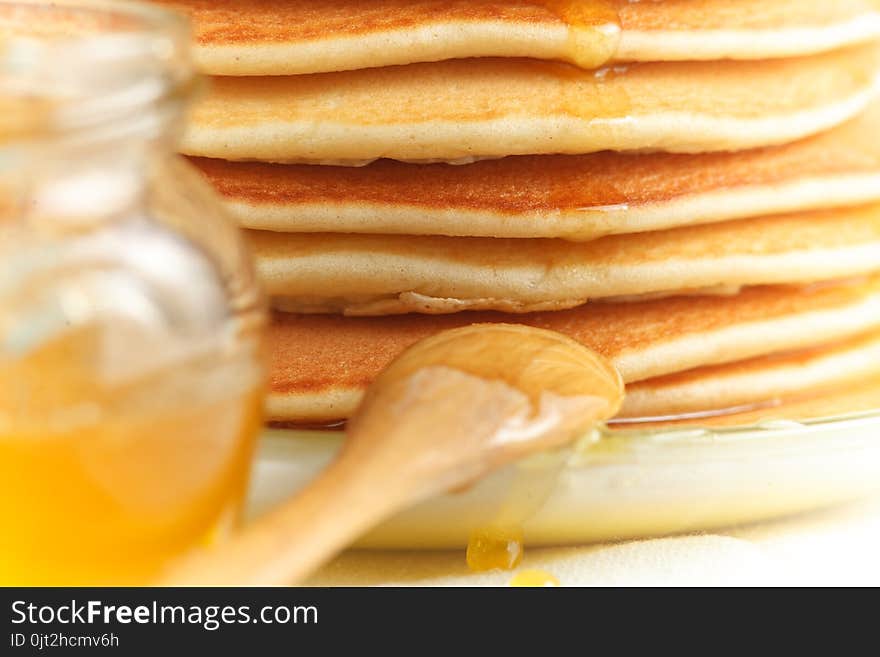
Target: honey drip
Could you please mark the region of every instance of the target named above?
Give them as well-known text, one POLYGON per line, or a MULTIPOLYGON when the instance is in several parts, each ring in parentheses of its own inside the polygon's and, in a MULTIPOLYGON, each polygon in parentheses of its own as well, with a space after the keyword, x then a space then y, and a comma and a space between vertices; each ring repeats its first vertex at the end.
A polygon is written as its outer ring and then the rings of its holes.
POLYGON ((533 0, 534 4, 543 7, 554 14, 568 26, 569 35, 564 62, 539 61, 533 64, 538 72, 544 75, 550 74, 560 81, 559 111, 572 117, 589 120, 602 119, 624 119, 632 113, 633 104, 625 78, 630 66, 613 63, 621 40, 621 22, 615 0, 533 0))
POLYGON ((516 574, 509 582, 509 586, 514 587, 558 587, 561 585, 559 580, 552 574, 542 570, 532 569, 534 570, 524 570, 516 574))
POLYGON ((588 69, 598 68, 610 62, 617 53, 621 37, 621 21, 614 0, 533 0, 534 4, 544 7, 562 20, 568 26, 567 60, 578 67, 588 69))
POLYGON ((503 504, 487 527, 471 532, 466 556, 468 567, 474 572, 483 572, 491 570, 512 570, 520 564, 524 554, 522 525, 540 510, 554 489, 559 475, 565 464, 566 454, 562 451, 537 455, 517 465, 518 471, 503 504))
POLYGON ((358 461, 358 448, 376 454, 371 436, 385 437, 382 446, 392 456, 406 450, 427 455, 414 462, 424 471, 407 468, 413 487, 423 497, 468 485, 482 474, 512 463, 506 474, 513 477, 507 498, 495 515, 471 535, 466 560, 473 571, 514 568, 522 557, 523 525, 547 500, 570 451, 559 449, 595 425, 616 415, 624 399, 624 384, 617 369, 600 355, 559 333, 515 324, 476 324, 439 333, 410 347, 388 366, 370 387, 349 427, 349 442, 343 455, 358 461), (442 422, 451 416, 457 421, 448 428, 442 422))
POLYGON ((466 556, 468 567, 475 572, 484 572, 494 570, 511 570, 515 568, 521 563, 523 554, 523 537, 521 528, 491 527, 473 532, 470 537, 466 556))

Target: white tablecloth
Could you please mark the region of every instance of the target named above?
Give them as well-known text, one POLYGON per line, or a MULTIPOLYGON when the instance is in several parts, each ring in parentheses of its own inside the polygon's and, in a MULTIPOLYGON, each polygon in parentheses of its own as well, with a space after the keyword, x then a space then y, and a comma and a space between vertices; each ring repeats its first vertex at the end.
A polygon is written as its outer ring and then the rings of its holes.
POLYGON ((880 586, 880 498, 836 509, 812 513, 780 521, 731 529, 723 532, 572 548, 527 549, 523 562, 514 572, 470 573, 465 564, 464 552, 395 552, 349 551, 325 566, 309 583, 322 586, 350 585, 439 586, 505 586, 515 572, 524 569, 542 569, 555 575, 563 586, 602 586, 801 585, 863 585, 880 586))

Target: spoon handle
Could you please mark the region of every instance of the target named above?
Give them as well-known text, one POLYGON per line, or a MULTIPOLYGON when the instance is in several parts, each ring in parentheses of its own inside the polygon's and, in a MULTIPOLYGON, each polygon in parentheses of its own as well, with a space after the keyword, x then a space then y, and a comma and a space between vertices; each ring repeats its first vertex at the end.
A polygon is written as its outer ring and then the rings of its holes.
POLYGON ((588 424, 614 416, 624 395, 620 375, 600 357, 567 338, 546 331, 511 325, 477 325, 442 333, 418 343, 394 361, 372 385, 349 426, 346 444, 335 462, 298 495, 253 524, 224 546, 198 557, 168 575, 167 583, 182 585, 202 584, 275 585, 296 583, 362 533, 387 516, 432 495, 469 484, 484 475, 527 454, 564 444, 588 424))
POLYGON ((228 585, 235 586, 272 586, 292 584, 301 580, 330 557, 400 504, 400 496, 375 469, 353 469, 349 459, 341 459, 334 462, 291 499, 269 512, 221 547, 185 561, 164 578, 163 585, 176 586, 228 585))
MULTIPOLYGON (((399 404, 377 404, 350 424, 346 444, 335 461, 299 493, 246 528, 221 547, 187 560, 163 579, 163 584, 176 586, 211 585, 270 586, 297 583, 383 518, 424 498, 473 479, 482 472, 482 467, 472 468, 470 461, 482 461, 477 442, 462 439, 496 434, 514 412, 520 409, 521 399, 511 405, 503 395, 487 393, 485 385, 471 386, 455 372, 434 372, 399 404)), ((418 385, 422 372, 411 377, 418 385)))

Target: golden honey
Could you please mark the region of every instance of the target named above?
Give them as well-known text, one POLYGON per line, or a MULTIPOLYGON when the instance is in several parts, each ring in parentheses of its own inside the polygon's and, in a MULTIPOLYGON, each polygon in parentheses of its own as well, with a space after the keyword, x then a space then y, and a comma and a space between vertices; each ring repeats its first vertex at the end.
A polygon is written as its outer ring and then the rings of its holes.
MULTIPOLYGON (((261 423, 261 391, 253 386, 242 389, 234 380, 225 381, 231 394, 202 394, 199 387, 221 390, 224 382, 215 379, 206 387, 206 376, 214 370, 207 362, 178 363, 173 370, 163 369, 122 385, 102 385, 92 365, 102 342, 94 331, 79 331, 50 342, 20 360, 0 364, 0 544, 0 585, 99 585, 142 584, 150 581, 170 559, 212 539, 235 518, 247 481, 254 437, 261 423)), ((256 380, 243 370, 241 381, 256 380)))
POLYGON ((467 562, 470 569, 476 573, 494 569, 511 570, 520 565, 524 552, 524 538, 523 525, 539 511, 554 491, 559 475, 566 463, 565 451, 552 451, 533 456, 515 465, 516 470, 503 502, 485 527, 471 533, 467 551, 467 562))
POLYGON ((524 570, 519 572, 510 580, 509 585, 512 587, 560 587, 560 581, 552 574, 542 570, 534 569, 530 570, 524 570))
POLYGON ((0 30, 9 43, 0 53, 0 311, 0 585, 118 585, 150 583, 172 559, 218 537, 235 520, 246 487, 255 436, 260 429, 264 371, 261 348, 264 313, 252 266, 234 226, 206 184, 172 153, 194 81, 185 23, 173 14, 144 5, 84 1, 71 8, 54 3, 22 4, 1 17, 0 30))
POLYGON ((522 531, 517 528, 486 528, 472 533, 470 537, 466 556, 468 567, 474 572, 484 572, 498 569, 503 570, 512 570, 521 563, 523 554, 523 538, 522 531))
POLYGON ((607 0, 533 0, 534 4, 544 7, 558 17, 567 25, 569 32, 567 51, 569 61, 582 68, 591 69, 601 67, 613 59, 619 47, 621 36, 621 25, 619 16, 614 2, 607 0))

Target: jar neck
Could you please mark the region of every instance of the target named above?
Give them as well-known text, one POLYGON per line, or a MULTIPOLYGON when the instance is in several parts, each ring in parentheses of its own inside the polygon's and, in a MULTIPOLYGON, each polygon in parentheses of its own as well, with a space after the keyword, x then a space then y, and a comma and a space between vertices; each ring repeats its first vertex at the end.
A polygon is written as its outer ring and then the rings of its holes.
POLYGON ((148 141, 129 139, 86 143, 62 149, 52 145, 34 145, 19 153, 12 153, 9 162, 13 167, 6 177, 7 189, 14 200, 8 209, 14 219, 30 225, 62 234, 66 231, 88 229, 131 215, 134 208, 140 207, 156 163, 169 152, 164 138, 148 141))
POLYGON ((99 226, 120 218, 132 216, 132 210, 141 206, 156 167, 173 154, 179 134, 184 103, 182 98, 168 98, 132 112, 108 118, 104 124, 23 134, 0 145, 0 197, 7 197, 5 204, 0 198, 0 214, 61 235, 70 230, 78 231, 99 226))
POLYGON ((143 189, 151 161, 174 148, 183 110, 196 82, 189 54, 189 32, 187 23, 155 7, 109 0, 67 0, 37 4, 0 0, 0 33, 12 35, 0 49, 0 196, 12 194, 14 203, 29 216, 66 217, 72 223, 112 216, 119 209, 137 200, 143 189))

